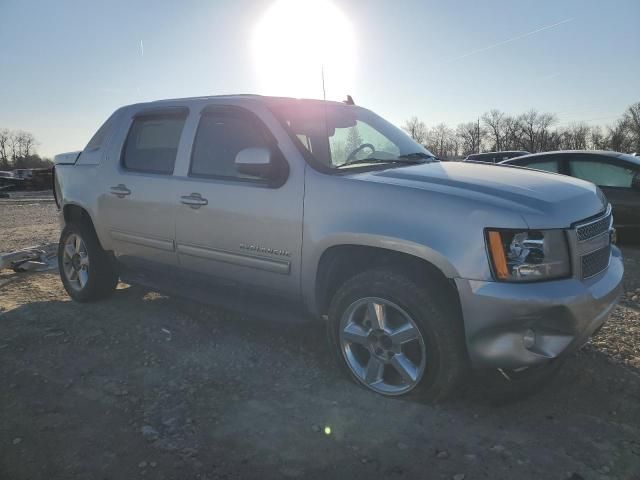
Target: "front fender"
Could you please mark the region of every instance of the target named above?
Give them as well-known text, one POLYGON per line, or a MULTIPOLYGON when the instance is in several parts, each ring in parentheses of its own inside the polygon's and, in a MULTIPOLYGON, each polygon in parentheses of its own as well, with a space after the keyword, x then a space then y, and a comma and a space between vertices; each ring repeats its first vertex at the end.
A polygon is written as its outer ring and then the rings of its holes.
POLYGON ((314 245, 314 249, 303 257, 302 292, 305 303, 311 312, 317 313, 319 309, 317 295, 317 283, 319 266, 323 255, 333 247, 346 246, 372 247, 409 255, 430 263, 448 278, 454 278, 459 276, 455 268, 443 254, 425 245, 403 239, 380 235, 348 232, 334 234, 326 237, 314 245))

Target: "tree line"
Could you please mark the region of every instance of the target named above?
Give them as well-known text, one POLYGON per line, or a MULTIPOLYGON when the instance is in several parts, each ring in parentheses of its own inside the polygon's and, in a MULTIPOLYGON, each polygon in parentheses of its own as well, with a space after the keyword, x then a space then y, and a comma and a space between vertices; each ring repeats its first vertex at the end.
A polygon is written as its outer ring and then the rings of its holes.
POLYGON ((33 168, 48 167, 52 166, 51 160, 39 156, 35 150, 38 143, 33 134, 20 130, 11 130, 4 128, 0 130, 0 170, 9 170, 19 168, 33 168))
MULTIPOLYGON (((606 127, 589 125, 584 122, 574 122, 564 127, 557 126, 558 118, 555 113, 541 112, 533 109, 519 115, 511 115, 496 109, 484 113, 474 122, 459 123, 455 129, 442 122, 430 128, 421 120, 414 116, 406 121, 402 127, 413 139, 427 148, 438 157, 444 159, 453 159, 484 151, 524 150, 532 153, 556 150, 609 150, 626 153, 640 152, 640 101, 629 106, 617 121, 606 127)), ((39 156, 35 151, 38 143, 33 134, 20 130, 5 129, 0 129, 0 170, 46 167, 52 166, 51 160, 39 156)), ((361 141, 356 131, 348 137, 347 143, 358 146, 361 141)))
POLYGON ((484 113, 474 122, 459 123, 455 129, 443 123, 438 124, 430 128, 421 120, 414 116, 404 123, 403 128, 413 139, 427 148, 438 157, 444 159, 454 159, 485 151, 525 150, 531 153, 559 150, 609 150, 626 153, 640 152, 640 101, 628 107, 619 119, 609 126, 591 126, 583 122, 575 122, 563 127, 558 125, 558 116, 553 113, 540 112, 534 109, 518 115, 511 115, 496 109, 484 113))

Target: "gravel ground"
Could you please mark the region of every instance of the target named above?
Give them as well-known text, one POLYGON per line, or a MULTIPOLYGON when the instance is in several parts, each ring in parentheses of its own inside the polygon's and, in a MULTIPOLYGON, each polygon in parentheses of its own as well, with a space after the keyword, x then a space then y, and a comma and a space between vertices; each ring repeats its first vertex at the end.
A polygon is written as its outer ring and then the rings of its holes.
MULTIPOLYGON (((475 396, 472 382, 464 396, 437 407, 416 401, 388 399, 363 391, 339 374, 327 349, 322 325, 263 322, 122 284, 111 300, 88 305, 69 301, 55 272, 32 274, 0 273, 0 479, 114 479, 133 478, 178 479, 296 478, 553 479, 640 479, 640 248, 624 246, 627 293, 609 321, 594 340, 572 358, 548 388, 521 402, 497 408, 475 396)), ((0 251, 51 241, 58 236, 53 204, 4 204, 0 200, 0 251)))
POLYGON ((17 193, 11 192, 11 199, 0 199, 0 252, 6 252, 45 243, 50 243, 58 240, 59 230, 56 207, 51 192, 31 192, 17 193), (48 198, 47 202, 33 200, 37 193, 37 198, 48 198))

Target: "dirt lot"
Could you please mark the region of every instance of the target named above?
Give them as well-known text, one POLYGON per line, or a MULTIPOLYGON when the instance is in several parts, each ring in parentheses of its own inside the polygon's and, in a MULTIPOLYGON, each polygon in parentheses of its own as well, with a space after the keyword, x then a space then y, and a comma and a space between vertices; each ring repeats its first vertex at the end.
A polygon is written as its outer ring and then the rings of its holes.
MULTIPOLYGON (((55 272, 35 274, 0 273, 0 479, 126 479, 146 477, 156 479, 316 478, 531 479, 639 479, 640 471, 640 248, 625 247, 627 278, 624 301, 596 339, 573 358, 549 388, 525 401, 496 408, 476 396, 471 382, 465 395, 444 405, 432 406, 413 401, 385 399, 358 388, 338 372, 327 349, 322 325, 265 323, 122 284, 113 299, 93 305, 70 303, 55 272)), ((57 238, 54 205, 28 201, 10 203, 0 200, 0 252, 57 238)))

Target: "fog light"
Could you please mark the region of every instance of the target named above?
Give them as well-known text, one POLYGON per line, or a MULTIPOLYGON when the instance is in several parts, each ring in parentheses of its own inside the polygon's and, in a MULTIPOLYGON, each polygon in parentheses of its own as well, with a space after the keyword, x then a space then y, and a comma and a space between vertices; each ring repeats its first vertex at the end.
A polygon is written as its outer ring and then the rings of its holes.
POLYGON ((534 346, 535 344, 536 336, 534 331, 535 330, 529 329, 527 330, 526 330, 523 336, 523 342, 524 346, 528 349, 534 346))

